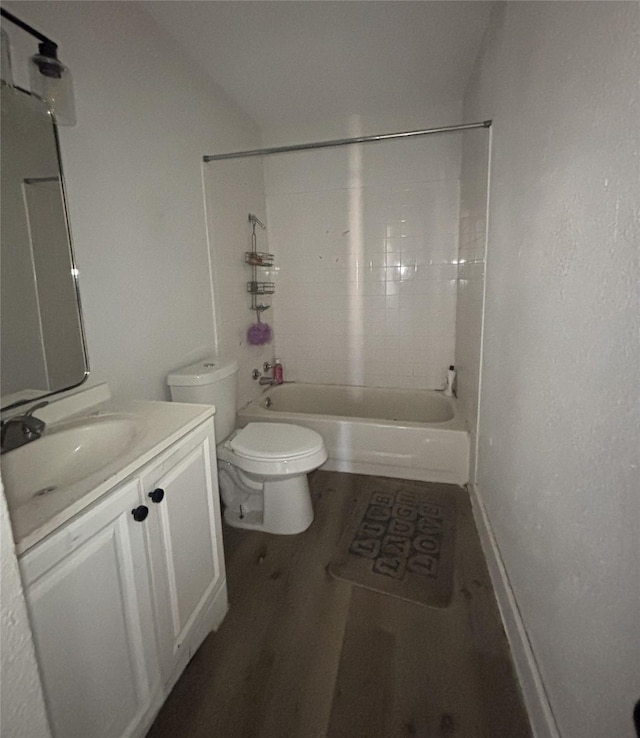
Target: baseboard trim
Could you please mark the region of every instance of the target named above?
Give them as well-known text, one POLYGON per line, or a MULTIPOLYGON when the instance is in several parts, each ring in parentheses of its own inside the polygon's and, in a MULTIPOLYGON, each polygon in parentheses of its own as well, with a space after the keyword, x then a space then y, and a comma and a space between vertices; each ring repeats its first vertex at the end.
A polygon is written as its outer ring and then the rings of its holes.
POLYGON ((505 632, 508 639, 532 729, 535 738, 561 738, 527 634, 507 574, 478 486, 474 484, 468 485, 474 518, 493 585, 505 632))

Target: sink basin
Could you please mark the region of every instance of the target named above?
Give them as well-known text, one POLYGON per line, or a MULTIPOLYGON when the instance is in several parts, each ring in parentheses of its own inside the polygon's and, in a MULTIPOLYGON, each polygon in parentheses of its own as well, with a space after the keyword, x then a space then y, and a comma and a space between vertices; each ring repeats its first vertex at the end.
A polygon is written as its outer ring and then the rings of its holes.
POLYGON ((133 442, 143 429, 139 420, 133 416, 111 415, 84 417, 79 420, 64 422, 48 427, 41 438, 3 455, 2 460, 2 478, 9 507, 16 508, 40 496, 49 495, 66 488, 100 470, 131 449, 133 442))

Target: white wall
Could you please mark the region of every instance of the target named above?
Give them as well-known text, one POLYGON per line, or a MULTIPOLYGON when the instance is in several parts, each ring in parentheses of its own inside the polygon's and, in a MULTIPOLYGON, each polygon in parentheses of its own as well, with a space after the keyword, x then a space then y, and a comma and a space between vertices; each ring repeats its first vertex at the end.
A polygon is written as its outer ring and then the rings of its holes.
MULTIPOLYGON (((136 2, 17 2, 5 4, 13 12, 59 42, 61 59, 71 68, 74 76, 78 125, 61 129, 61 143, 69 200, 71 225, 78 265, 93 381, 108 381, 115 395, 146 399, 168 399, 165 377, 168 371, 214 350, 215 337, 202 182, 202 154, 254 146, 259 142, 256 126, 215 84, 186 59, 181 49, 136 2)), ((14 57, 15 78, 20 82, 26 68, 23 57, 14 57)))
POLYGON ((46 738, 50 736, 31 632, 28 620, 23 591, 15 555, 7 507, 0 479, 0 615, 1 651, 2 656, 0 679, 0 732, 3 738, 46 738))
MULTIPOLYGON (((271 249, 276 255, 279 269, 277 282, 278 312, 276 343, 278 356, 283 360, 288 380, 413 388, 442 388, 447 366, 454 362, 454 345, 458 234, 458 207, 461 134, 445 134, 413 139, 269 156, 264 161, 271 249)), ((335 126, 323 134, 317 127, 292 134, 292 140, 324 140, 347 132, 335 126)), ((396 123, 399 130, 430 125, 424 116, 421 125, 408 120, 396 123)), ((363 128, 385 132, 373 122, 361 122, 352 135, 361 135, 363 128)), ((449 106, 446 123, 459 122, 459 109, 449 106)))
POLYGON ((465 102, 466 117, 494 119, 484 356, 481 402, 478 483, 561 735, 567 738, 632 737, 632 707, 640 695, 640 545, 639 443, 640 407, 638 322, 640 317, 638 248, 640 229, 639 125, 640 5, 636 2, 540 3, 516 2, 496 8, 480 61, 465 102))
MULTIPOLYGON (((251 278, 251 268, 244 260, 244 254, 252 249, 251 240, 252 229, 247 217, 251 213, 267 225, 267 229, 256 228, 257 251, 269 252, 269 226, 266 215, 262 161, 258 157, 207 163, 205 167, 205 178, 210 249, 213 268, 218 354, 237 359, 239 367, 238 380, 238 408, 253 399, 264 389, 251 375, 254 368, 261 370, 265 361, 273 362, 275 348, 274 340, 261 346, 253 346, 247 342, 247 329, 257 320, 256 313, 250 310, 251 297, 246 290, 246 284, 251 278)), ((258 296, 258 303, 271 306, 261 314, 261 321, 269 324, 275 335, 275 298, 271 296, 258 296)), ((258 281, 272 281, 273 276, 269 271, 259 268, 258 281)))
POLYGON ((463 140, 460 188, 460 217, 458 282, 455 335, 455 363, 457 374, 457 395, 460 412, 467 421, 470 432, 470 482, 475 483, 475 471, 478 412, 478 390, 480 378, 482 326, 485 278, 488 175, 490 140, 489 128, 465 131, 462 135, 463 140))

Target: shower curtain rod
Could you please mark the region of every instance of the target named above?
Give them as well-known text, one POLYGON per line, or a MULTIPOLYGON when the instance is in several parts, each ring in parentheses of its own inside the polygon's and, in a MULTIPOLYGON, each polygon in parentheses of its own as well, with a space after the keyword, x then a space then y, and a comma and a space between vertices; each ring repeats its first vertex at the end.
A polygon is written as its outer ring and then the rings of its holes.
POLYGON ((434 128, 358 137, 323 141, 311 143, 267 148, 221 154, 203 156, 203 161, 208 162, 228 159, 250 157, 332 147, 402 138, 407 138, 436 133, 452 132, 478 128, 489 128, 492 123, 491 119, 480 122, 434 128))

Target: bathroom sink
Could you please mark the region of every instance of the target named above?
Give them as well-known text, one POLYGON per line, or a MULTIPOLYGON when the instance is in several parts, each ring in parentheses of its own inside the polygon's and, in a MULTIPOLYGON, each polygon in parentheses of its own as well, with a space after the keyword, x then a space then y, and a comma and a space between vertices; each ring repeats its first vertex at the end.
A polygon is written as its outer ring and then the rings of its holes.
POLYGON ((16 508, 38 497, 53 494, 74 484, 103 468, 128 451, 144 428, 140 420, 132 416, 110 414, 59 423, 48 427, 41 438, 5 454, 2 458, 2 478, 9 506, 16 508))

